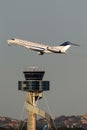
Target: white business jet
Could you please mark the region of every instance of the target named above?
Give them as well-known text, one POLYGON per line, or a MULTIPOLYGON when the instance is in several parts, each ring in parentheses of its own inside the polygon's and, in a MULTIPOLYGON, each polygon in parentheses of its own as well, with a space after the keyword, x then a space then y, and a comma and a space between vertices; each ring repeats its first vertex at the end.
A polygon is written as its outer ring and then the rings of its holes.
POLYGON ((8 43, 8 45, 15 45, 24 47, 34 51, 37 51, 39 55, 42 55, 46 53, 48 54, 49 53, 57 53, 66 54, 66 51, 72 46, 70 45, 80 46, 77 44, 72 43, 68 41, 67 41, 58 46, 51 46, 38 43, 35 43, 28 41, 23 40, 19 39, 13 38, 7 41, 8 43))

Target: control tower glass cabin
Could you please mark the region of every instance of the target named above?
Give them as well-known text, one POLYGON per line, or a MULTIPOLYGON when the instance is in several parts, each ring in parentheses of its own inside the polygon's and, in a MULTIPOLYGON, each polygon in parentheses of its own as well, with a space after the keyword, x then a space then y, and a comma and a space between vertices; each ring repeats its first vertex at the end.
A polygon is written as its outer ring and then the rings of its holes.
POLYGON ((45 72, 44 70, 32 67, 33 68, 29 68, 27 69, 23 72, 25 79, 25 81, 18 81, 18 90, 26 91, 30 92, 39 91, 48 91, 49 89, 49 85, 50 87, 49 83, 51 82, 47 81, 43 81, 43 79, 45 72))

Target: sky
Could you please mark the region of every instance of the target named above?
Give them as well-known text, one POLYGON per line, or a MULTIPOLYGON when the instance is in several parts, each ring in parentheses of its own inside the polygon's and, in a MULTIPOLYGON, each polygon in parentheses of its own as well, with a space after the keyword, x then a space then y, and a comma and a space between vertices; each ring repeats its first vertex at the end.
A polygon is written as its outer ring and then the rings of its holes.
POLYGON ((26 118, 26 111, 24 107, 24 101, 26 97, 26 92, 18 91, 18 80, 24 80, 23 71, 26 67, 36 66, 39 67, 43 67, 45 71, 44 80, 50 80, 50 91, 43 93, 43 97, 38 103, 39 108, 44 110, 53 116, 68 115, 81 115, 87 113, 87 0, 28 0, 16 0, 14 1, 10 0, 4 1, 6 0, 1 0, 0 3, 0 116, 5 116, 18 119, 22 118, 26 118), (66 55, 56 54, 45 54, 42 56, 37 55, 37 53, 21 47, 13 46, 9 47, 7 44, 7 40, 11 38, 17 38, 50 45, 58 45, 66 41, 69 41, 80 45, 80 47, 76 47, 72 46, 68 51, 66 55))

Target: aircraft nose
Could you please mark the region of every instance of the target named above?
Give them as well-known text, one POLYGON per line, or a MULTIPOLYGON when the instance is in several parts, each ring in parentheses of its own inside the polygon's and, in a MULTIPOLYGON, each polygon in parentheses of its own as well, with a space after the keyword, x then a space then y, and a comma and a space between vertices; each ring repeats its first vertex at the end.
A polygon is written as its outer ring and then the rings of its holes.
POLYGON ((11 40, 7 40, 8 44, 12 43, 11 42, 11 40))
POLYGON ((13 38, 9 39, 11 40, 7 40, 8 44, 12 43, 12 41, 16 40, 13 38))

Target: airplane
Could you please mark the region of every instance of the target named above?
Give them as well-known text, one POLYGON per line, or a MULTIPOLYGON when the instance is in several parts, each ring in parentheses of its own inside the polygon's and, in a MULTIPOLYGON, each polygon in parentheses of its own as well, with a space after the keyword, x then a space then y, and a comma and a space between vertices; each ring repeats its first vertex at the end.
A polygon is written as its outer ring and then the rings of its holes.
POLYGON ((32 42, 19 39, 13 38, 9 40, 7 40, 9 46, 10 45, 15 45, 24 47, 34 51, 37 51, 39 55, 42 55, 46 53, 48 54, 49 53, 57 53, 66 54, 66 51, 72 46, 70 45, 78 46, 80 45, 72 43, 68 41, 67 41, 63 43, 58 46, 51 46, 38 43, 36 43, 32 42))

